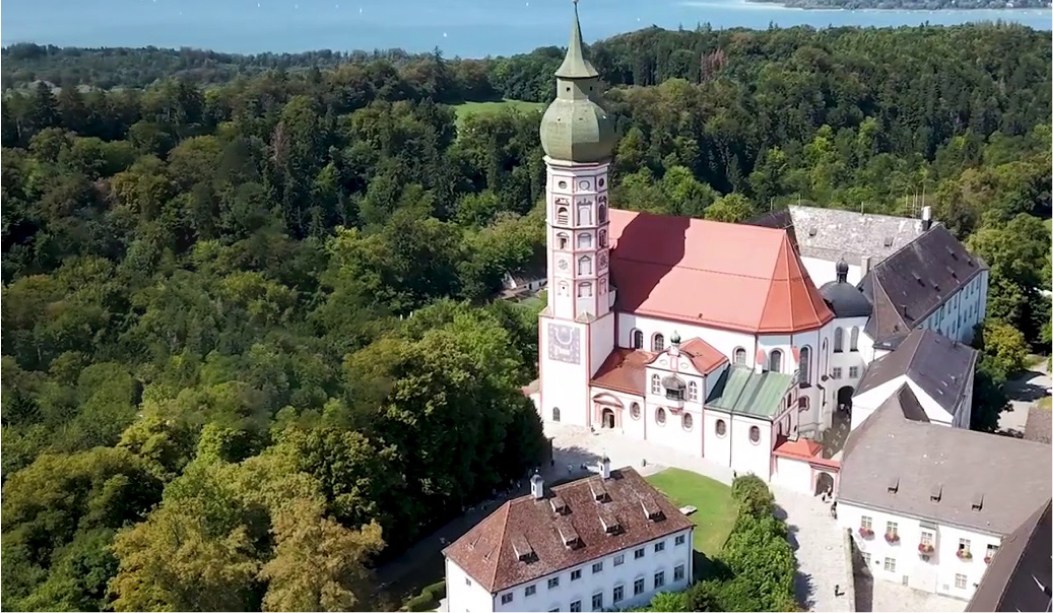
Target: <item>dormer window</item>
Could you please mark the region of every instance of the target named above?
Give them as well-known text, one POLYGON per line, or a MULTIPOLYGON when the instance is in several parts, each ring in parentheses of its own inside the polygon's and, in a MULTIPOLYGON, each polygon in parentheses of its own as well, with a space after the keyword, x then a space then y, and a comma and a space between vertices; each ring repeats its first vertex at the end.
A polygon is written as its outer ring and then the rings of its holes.
POLYGON ((665 397, 670 400, 684 400, 686 385, 684 381, 674 376, 667 376, 662 381, 662 385, 665 389, 665 397))

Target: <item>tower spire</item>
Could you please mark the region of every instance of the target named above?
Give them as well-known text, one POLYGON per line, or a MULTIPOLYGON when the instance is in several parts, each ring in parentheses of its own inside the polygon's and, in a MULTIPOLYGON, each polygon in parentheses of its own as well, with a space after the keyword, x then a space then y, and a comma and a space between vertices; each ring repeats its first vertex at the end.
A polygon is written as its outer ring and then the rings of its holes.
POLYGON ((584 47, 578 15, 578 0, 572 0, 574 5, 574 18, 567 51, 564 61, 556 72, 555 77, 570 79, 591 78, 597 77, 598 73, 589 61, 585 59, 583 51, 584 47))

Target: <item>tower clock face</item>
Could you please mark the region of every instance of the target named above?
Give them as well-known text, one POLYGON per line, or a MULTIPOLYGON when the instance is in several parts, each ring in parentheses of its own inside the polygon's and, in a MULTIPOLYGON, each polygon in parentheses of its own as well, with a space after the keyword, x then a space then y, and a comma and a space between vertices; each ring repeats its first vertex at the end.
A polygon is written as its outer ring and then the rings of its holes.
POLYGON ((548 358, 558 361, 573 364, 580 364, 580 329, 570 326, 551 323, 548 324, 549 340, 548 358))

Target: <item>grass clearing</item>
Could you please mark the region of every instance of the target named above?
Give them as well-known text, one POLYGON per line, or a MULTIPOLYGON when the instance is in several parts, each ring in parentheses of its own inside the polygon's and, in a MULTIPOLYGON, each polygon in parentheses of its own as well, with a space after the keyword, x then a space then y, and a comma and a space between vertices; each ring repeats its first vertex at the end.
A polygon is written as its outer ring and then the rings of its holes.
POLYGON ((545 107, 544 103, 507 99, 499 101, 491 101, 477 102, 471 101, 462 103, 454 106, 457 122, 460 123, 468 116, 480 114, 494 114, 502 112, 507 109, 512 109, 520 112, 527 113, 535 112, 539 113, 543 111, 545 107))
POLYGON ((1045 396, 1037 401, 1036 404, 1038 408, 1043 409, 1048 411, 1053 409, 1053 397, 1045 396))
POLYGON ((689 471, 673 468, 669 468, 647 478, 647 481, 663 493, 678 507, 690 505, 699 509, 689 517, 695 524, 693 548, 708 558, 714 557, 723 547, 735 523, 738 513, 737 506, 731 495, 731 488, 725 484, 689 471))

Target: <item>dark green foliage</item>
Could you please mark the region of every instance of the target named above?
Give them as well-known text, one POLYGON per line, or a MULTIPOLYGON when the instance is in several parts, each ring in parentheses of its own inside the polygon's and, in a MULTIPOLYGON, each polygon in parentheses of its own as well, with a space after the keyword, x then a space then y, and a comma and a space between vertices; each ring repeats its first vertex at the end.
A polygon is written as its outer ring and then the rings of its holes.
POLYGON ((774 509, 774 497, 765 482, 757 476, 751 474, 735 478, 732 485, 732 496, 739 506, 739 518, 747 517, 754 519, 770 517, 774 509))

